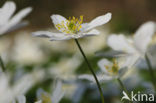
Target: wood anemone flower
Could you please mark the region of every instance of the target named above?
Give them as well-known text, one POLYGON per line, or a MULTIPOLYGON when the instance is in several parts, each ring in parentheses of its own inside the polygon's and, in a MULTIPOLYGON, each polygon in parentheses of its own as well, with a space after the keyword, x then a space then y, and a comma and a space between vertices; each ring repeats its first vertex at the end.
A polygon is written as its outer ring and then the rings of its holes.
POLYGON ((45 37, 50 38, 51 41, 67 40, 72 39, 76 39, 81 38, 87 36, 91 36, 98 35, 99 33, 99 31, 95 29, 92 29, 98 26, 100 26, 104 24, 105 24, 110 21, 111 17, 111 13, 106 13, 108 14, 97 17, 90 22, 88 23, 83 23, 83 16, 80 16, 80 18, 76 18, 74 17, 67 19, 64 17, 60 15, 56 14, 52 15, 51 18, 54 24, 54 25, 59 32, 59 33, 52 32, 46 31, 41 31, 33 32, 32 34, 35 36, 41 37, 45 37))

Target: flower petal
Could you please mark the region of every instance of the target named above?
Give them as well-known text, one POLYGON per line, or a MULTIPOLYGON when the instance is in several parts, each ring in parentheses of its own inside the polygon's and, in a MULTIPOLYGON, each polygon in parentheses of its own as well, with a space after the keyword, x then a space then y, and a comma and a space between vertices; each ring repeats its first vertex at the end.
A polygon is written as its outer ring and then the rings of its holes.
POLYGON ((99 67, 102 71, 103 72, 107 74, 109 74, 106 68, 104 67, 107 66, 111 66, 113 64, 111 62, 106 59, 103 59, 99 61, 98 64, 99 67))
MULTIPOLYGON (((97 75, 97 78, 100 83, 106 81, 108 81, 114 79, 110 76, 106 75, 99 75, 101 74, 97 75)), ((96 82, 93 76, 88 74, 86 74, 78 76, 79 79, 83 79, 88 80, 92 82, 96 83, 96 82)))
POLYGON ((120 57, 124 55, 125 57, 126 54, 125 53, 121 51, 109 50, 107 51, 101 51, 95 52, 95 55, 98 57, 109 58, 120 57))
POLYGON ((22 95, 17 97, 18 103, 26 103, 26 100, 25 96, 22 95))
POLYGON ((10 20, 9 25, 12 26, 16 25, 18 23, 26 16, 32 11, 32 8, 30 7, 28 7, 22 10, 18 13, 10 20))
POLYGON ((56 29, 62 32, 63 32, 61 28, 61 30, 56 27, 57 24, 65 23, 64 24, 66 27, 66 23, 67 19, 64 17, 60 15, 56 14, 55 14, 51 16, 52 21, 54 24, 56 29))
POLYGON ((65 23, 67 19, 64 17, 60 15, 56 14, 55 14, 51 16, 51 18, 54 24, 57 25, 55 24, 60 24, 63 20, 65 23))
POLYGON ((124 76, 126 73, 127 71, 128 73, 128 69, 131 69, 126 67, 124 68, 120 68, 118 72, 118 76, 119 78, 124 76))
POLYGON ((94 29, 92 29, 92 30, 86 33, 83 33, 83 36, 93 36, 101 34, 100 33, 98 30, 94 29))
POLYGON ((3 25, 8 22, 8 21, 15 11, 16 10, 16 6, 14 2, 10 1, 7 1, 1 9, 0 7, 0 25, 3 25))
POLYGON ((33 32, 32 35, 35 36, 39 37, 50 38, 51 41, 55 41, 68 40, 74 38, 74 35, 70 34, 56 33, 51 32, 47 31, 36 31, 38 32, 33 32))
POLYGON ((36 101, 35 103, 42 103, 41 99, 40 101, 36 101))
MULTIPOLYGON (((58 33, 54 35, 53 33, 53 35, 50 39, 50 41, 62 41, 72 39, 75 37, 71 36, 66 36, 66 35, 62 33, 58 33)), ((67 35, 68 35, 68 34, 67 33, 67 35)))
POLYGON ((80 32, 85 32, 89 26, 88 24, 90 23, 85 23, 81 24, 82 28, 80 30, 80 32))
POLYGON ((68 40, 73 38, 75 37, 71 34, 67 34, 59 33, 53 33, 52 37, 49 39, 52 41, 59 41, 68 40))
POLYGON ((52 33, 48 31, 36 31, 38 32, 33 32, 32 34, 33 36, 42 37, 48 38, 52 37, 53 33, 52 33))
POLYGON ((88 22, 88 26, 87 30, 89 30, 98 26, 100 26, 104 24, 105 24, 110 21, 111 17, 111 13, 107 13, 107 14, 100 16, 94 19, 89 23, 88 22))
POLYGON ((8 30, 12 27, 16 25, 27 15, 33 10, 31 9, 33 8, 29 7, 27 8, 26 8, 22 10, 17 14, 6 24, 1 28, 0 29, 0 34, 2 34, 6 32, 8 31, 6 30, 8 30))
POLYGON ((155 23, 150 21, 151 22, 147 22, 142 25, 141 26, 137 31, 135 34, 134 39, 135 46, 136 46, 138 50, 142 53, 145 53, 147 49, 147 47, 152 38, 153 34, 154 35, 156 27, 156 24, 155 23))
POLYGON ((27 21, 23 21, 19 23, 12 27, 8 29, 5 33, 8 33, 18 29, 24 27, 28 25, 30 23, 27 21))
POLYGON ((88 80, 92 82, 95 82, 95 80, 93 76, 88 74, 82 74, 84 75, 80 75, 79 74, 78 79, 83 79, 88 80))
POLYGON ((52 103, 59 103, 59 101, 63 98, 64 94, 64 92, 62 90, 62 82, 61 81, 57 81, 56 88, 55 88, 53 93, 52 96, 52 103))
POLYGON ((100 32, 98 30, 94 29, 88 32, 84 33, 79 32, 78 34, 67 34, 71 37, 70 38, 76 39, 85 37, 90 36, 94 36, 99 34, 100 32))
POLYGON ((124 62, 122 66, 121 64, 122 69, 123 67, 132 68, 132 66, 134 66, 137 62, 140 57, 140 55, 138 54, 133 54, 135 55, 131 55, 127 56, 125 62, 124 62))
POLYGON ((108 45, 113 49, 118 51, 122 51, 128 53, 134 53, 136 51, 134 47, 133 47, 129 41, 131 41, 125 37, 125 36, 121 34, 119 35, 118 35, 113 34, 109 36, 107 42, 108 45))

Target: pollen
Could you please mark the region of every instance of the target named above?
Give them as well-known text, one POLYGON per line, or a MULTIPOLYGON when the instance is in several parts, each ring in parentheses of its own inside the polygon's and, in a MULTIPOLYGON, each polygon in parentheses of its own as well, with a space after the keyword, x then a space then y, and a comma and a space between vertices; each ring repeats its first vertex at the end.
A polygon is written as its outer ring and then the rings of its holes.
POLYGON ((113 60, 113 64, 111 66, 107 66, 107 64, 105 67, 108 72, 112 75, 117 75, 119 68, 119 66, 116 60, 114 58, 113 60))
POLYGON ((67 34, 75 34, 80 31, 80 30, 82 27, 83 20, 83 16, 80 16, 80 18, 76 18, 73 16, 74 17, 69 17, 69 19, 65 21, 63 21, 59 24, 56 24, 57 29, 67 34))

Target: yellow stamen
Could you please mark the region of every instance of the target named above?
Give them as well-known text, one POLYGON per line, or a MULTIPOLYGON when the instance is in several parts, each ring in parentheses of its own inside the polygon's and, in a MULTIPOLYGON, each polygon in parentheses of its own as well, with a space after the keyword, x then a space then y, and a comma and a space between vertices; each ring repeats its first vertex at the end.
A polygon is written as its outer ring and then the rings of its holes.
POLYGON ((116 60, 114 58, 113 61, 113 65, 111 66, 106 65, 105 67, 110 74, 112 75, 116 75, 118 73, 119 67, 119 66, 116 60))
POLYGON ((42 100, 42 103, 52 103, 51 98, 48 94, 43 93, 41 96, 42 100))
POLYGON ((81 25, 83 22, 83 16, 80 16, 80 18, 75 18, 73 15, 72 19, 70 16, 68 20, 64 21, 63 20, 60 24, 56 24, 57 29, 68 34, 75 34, 80 31, 80 30, 82 27, 82 25, 81 25))

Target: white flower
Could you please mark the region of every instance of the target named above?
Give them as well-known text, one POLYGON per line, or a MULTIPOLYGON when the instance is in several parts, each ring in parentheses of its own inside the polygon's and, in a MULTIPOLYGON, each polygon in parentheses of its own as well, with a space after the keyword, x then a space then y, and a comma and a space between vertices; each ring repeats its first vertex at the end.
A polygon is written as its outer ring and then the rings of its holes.
POLYGON ((16 6, 14 2, 12 1, 8 1, 2 6, 4 7, 0 8, 0 35, 1 35, 11 30, 16 28, 17 26, 21 25, 20 22, 20 21, 32 11, 32 8, 30 7, 28 7, 22 10, 18 13, 15 15, 14 16, 15 9, 16 11, 16 6))
POLYGON ((126 53, 127 59, 125 65, 129 65, 130 66, 134 65, 139 58, 144 57, 147 50, 147 48, 155 32, 156 26, 154 22, 147 22, 141 26, 137 31, 134 36, 134 38, 127 38, 123 35, 122 34, 118 35, 116 35, 114 34, 108 37, 108 42, 107 42, 109 46, 113 49, 117 51, 122 51, 126 53))
POLYGON ((62 91, 62 82, 61 81, 57 81, 56 87, 55 87, 53 92, 52 95, 49 94, 40 89, 37 94, 40 101, 44 103, 59 103, 61 99, 62 99, 64 95, 64 91, 62 91))
MULTIPOLYGON (((99 67, 101 71, 96 75, 97 77, 99 82, 102 82, 111 80, 116 78, 121 77, 124 75, 127 70, 127 67, 124 67, 124 66, 121 61, 120 63, 119 60, 117 62, 114 58, 113 62, 107 60, 107 59, 103 59, 99 61, 98 64, 99 67)), ((92 82, 95 82, 95 80, 92 75, 86 74, 82 75, 81 75, 77 78, 81 79, 85 79, 88 80, 92 82)))
MULTIPOLYGON (((21 95, 17 97, 17 103, 26 103, 26 97, 23 95, 21 95)), ((15 100, 11 103, 16 103, 16 100, 15 100)))
POLYGON ((52 15, 51 18, 57 30, 61 32, 58 33, 46 31, 38 31, 33 33, 34 36, 45 37, 50 38, 51 41, 62 40, 76 39, 81 38, 85 36, 89 36, 98 35, 99 33, 99 31, 95 29, 92 29, 98 26, 100 26, 108 22, 109 20, 110 22, 111 17, 111 13, 107 13, 106 15, 103 15, 96 18, 89 23, 83 23, 83 16, 80 16, 80 18, 75 18, 75 17, 67 19, 64 17, 60 15, 52 15))
POLYGON ((81 65, 83 61, 81 57, 82 56, 80 56, 77 54, 73 55, 72 57, 64 58, 63 57, 55 64, 54 64, 49 68, 48 73, 50 73, 51 77, 54 78, 58 77, 59 78, 64 80, 75 79, 75 72, 77 68, 81 65), (59 68, 61 69, 58 69, 59 68))
POLYGON ((32 73, 26 74, 19 78, 13 82, 13 85, 10 85, 10 82, 12 78, 11 79, 10 75, 7 74, 2 72, 0 74, 0 103, 11 103, 11 101, 13 101, 18 96, 22 94, 24 94, 33 86, 38 82, 43 80, 44 74, 44 72, 42 71, 35 71, 37 70, 33 71, 32 73))
POLYGON ((37 41, 34 42, 34 38, 33 38, 29 35, 27 35, 31 32, 27 32, 23 31, 22 32, 16 33, 15 40, 13 47, 10 51, 11 57, 12 60, 20 64, 24 64, 26 65, 31 64, 35 64, 40 63, 44 61, 45 61, 45 55, 41 49, 40 50, 40 46, 41 46, 39 42, 37 41))

